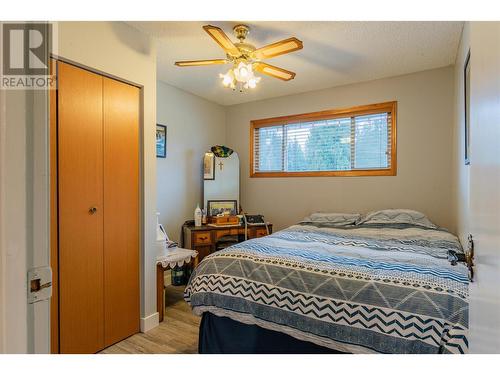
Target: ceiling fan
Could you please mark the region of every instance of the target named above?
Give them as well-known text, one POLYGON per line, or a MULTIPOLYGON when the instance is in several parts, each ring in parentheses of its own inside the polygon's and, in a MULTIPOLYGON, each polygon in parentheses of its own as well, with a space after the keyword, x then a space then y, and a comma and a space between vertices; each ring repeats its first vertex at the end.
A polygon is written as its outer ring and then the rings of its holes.
POLYGON ((262 60, 293 52, 302 49, 303 45, 301 41, 294 37, 282 40, 257 49, 256 47, 249 43, 244 42, 249 32, 249 26, 242 24, 234 26, 233 30, 239 42, 233 43, 220 27, 208 25, 202 27, 219 45, 226 53, 226 59, 197 60, 191 61, 178 61, 174 64, 180 67, 203 66, 221 64, 231 64, 234 66, 225 74, 219 74, 224 86, 241 91, 248 88, 255 88, 261 77, 255 76, 254 72, 265 74, 284 81, 288 81, 294 78, 296 74, 291 71, 262 62, 262 60))

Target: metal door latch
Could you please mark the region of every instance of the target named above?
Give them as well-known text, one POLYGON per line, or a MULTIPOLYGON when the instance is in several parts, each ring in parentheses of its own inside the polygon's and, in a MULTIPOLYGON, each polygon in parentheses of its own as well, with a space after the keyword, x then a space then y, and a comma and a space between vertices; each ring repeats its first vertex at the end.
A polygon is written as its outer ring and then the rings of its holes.
POLYGON ((465 256, 467 265, 469 272, 468 274, 470 283, 471 282, 473 282, 474 278, 474 243, 472 234, 469 234, 468 237, 467 249, 465 252, 465 256))
POLYGON ((47 266, 48 267, 39 267, 28 270, 28 303, 32 304, 33 303, 49 299, 52 294, 52 273, 51 268, 47 266))

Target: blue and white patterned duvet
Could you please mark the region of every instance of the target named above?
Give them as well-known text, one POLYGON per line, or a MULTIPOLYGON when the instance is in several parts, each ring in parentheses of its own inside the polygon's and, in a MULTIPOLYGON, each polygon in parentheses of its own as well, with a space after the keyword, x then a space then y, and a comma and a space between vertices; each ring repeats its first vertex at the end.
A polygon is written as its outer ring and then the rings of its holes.
POLYGON ((406 225, 334 227, 310 223, 294 226, 263 238, 246 241, 206 257, 193 273, 185 292, 185 298, 191 305, 195 313, 209 312, 245 323, 258 325, 267 329, 284 332, 294 337, 345 352, 360 353, 467 353, 468 305, 468 270, 463 264, 451 265, 448 259, 448 251, 462 252, 461 247, 456 237, 446 231, 406 225))

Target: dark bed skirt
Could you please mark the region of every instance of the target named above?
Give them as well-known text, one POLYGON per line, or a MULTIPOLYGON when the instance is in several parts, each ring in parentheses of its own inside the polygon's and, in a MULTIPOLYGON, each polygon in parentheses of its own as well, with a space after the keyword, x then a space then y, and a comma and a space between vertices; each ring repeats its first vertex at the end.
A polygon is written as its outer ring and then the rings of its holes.
POLYGON ((200 354, 346 354, 308 342, 299 340, 284 333, 268 330, 255 325, 249 325, 235 321, 226 317, 220 317, 210 313, 204 313, 200 325, 198 350, 200 354))

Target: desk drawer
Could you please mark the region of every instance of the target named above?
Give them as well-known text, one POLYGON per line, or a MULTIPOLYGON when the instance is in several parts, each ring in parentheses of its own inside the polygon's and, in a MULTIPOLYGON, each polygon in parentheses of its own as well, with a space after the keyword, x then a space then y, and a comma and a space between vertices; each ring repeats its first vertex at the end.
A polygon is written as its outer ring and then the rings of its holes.
POLYGON ((217 241, 222 237, 231 235, 231 231, 228 229, 226 230, 217 230, 215 233, 216 239, 217 241))
POLYGON ((211 242, 211 237, 210 232, 206 231, 208 232, 195 232, 193 235, 193 239, 194 245, 206 244, 210 244, 211 242))
POLYGON ((264 226, 263 228, 257 228, 255 231, 255 235, 257 238, 260 237, 267 236, 268 232, 267 234, 267 230, 264 226))
POLYGON ((218 229, 215 231, 215 237, 216 241, 225 236, 230 236, 237 235, 241 233, 242 235, 244 232, 244 230, 236 228, 232 228, 230 229, 218 229))

